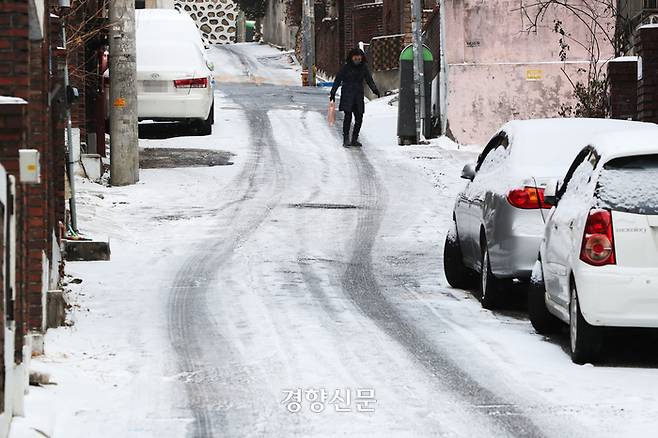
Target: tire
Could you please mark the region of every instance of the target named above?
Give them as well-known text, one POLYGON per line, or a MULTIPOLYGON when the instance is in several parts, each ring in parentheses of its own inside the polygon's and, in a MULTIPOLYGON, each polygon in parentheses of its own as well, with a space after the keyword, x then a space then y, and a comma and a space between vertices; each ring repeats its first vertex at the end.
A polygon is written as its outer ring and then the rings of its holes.
POLYGON ((501 306, 505 286, 511 284, 511 282, 503 280, 502 281, 495 277, 491 272, 491 266, 489 256, 488 246, 485 239, 482 254, 482 259, 480 279, 480 298, 482 305, 485 309, 493 310, 501 306))
POLYGON ((541 262, 538 260, 533 271, 533 275, 529 284, 528 291, 528 310, 530 322, 538 334, 547 335, 556 333, 560 331, 562 324, 560 320, 549 312, 545 300, 546 292, 541 262))
POLYGON ((210 112, 208 116, 205 120, 198 120, 196 124, 196 131, 198 135, 212 135, 212 126, 214 122, 214 102, 211 107, 210 112))
POLYGON ((443 259, 444 274, 448 282, 453 288, 466 289, 473 285, 473 272, 464 265, 463 256, 455 222, 453 220, 453 224, 446 237, 444 248, 443 259))
POLYGON ((212 104, 208 118, 210 121, 210 125, 214 125, 214 101, 213 104, 212 104))
POLYGON ((584 318, 580 308, 576 286, 572 283, 569 309, 570 313, 569 335, 570 341, 570 348, 572 361, 577 364, 594 363, 600 359, 603 341, 601 328, 590 325, 584 318))

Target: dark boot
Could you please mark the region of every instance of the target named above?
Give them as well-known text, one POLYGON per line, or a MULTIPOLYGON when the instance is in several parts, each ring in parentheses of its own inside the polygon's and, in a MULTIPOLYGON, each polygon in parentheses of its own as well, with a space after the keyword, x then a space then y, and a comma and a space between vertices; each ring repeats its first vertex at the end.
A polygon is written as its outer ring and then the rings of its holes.
POLYGON ((352 140, 351 145, 357 147, 362 147, 362 145, 358 140, 359 135, 362 124, 363 118, 363 113, 354 113, 355 122, 353 131, 352 136, 352 140))
POLYGON ((348 111, 344 111, 343 130, 343 145, 344 147, 348 147, 350 146, 350 142, 349 137, 352 118, 352 112, 348 111))

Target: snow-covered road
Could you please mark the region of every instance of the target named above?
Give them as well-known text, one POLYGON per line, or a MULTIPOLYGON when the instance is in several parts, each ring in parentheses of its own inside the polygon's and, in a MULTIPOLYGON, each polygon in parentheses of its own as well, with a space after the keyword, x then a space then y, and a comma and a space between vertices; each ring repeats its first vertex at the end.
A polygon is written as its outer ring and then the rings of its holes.
POLYGON ((35 363, 51 372, 60 385, 52 391, 64 401, 56 410, 55 437, 318 437, 341 436, 370 437, 629 437, 650 436, 658 417, 656 359, 620 368, 572 365, 560 339, 547 341, 534 333, 521 310, 494 313, 484 310, 469 292, 448 288, 443 276, 441 254, 462 164, 474 158, 474 153, 435 145, 400 148, 395 145, 395 111, 385 98, 367 105, 363 149, 342 149, 338 130, 326 124, 327 90, 293 87, 298 74, 276 50, 249 44, 212 49, 220 79, 213 136, 142 140, 143 147, 189 147, 226 150, 236 154, 232 167, 143 170, 140 185, 115 189, 84 183, 80 221, 91 232, 108 234, 112 239, 113 261, 106 263, 70 263, 67 268, 84 282, 75 288, 74 327, 49 331, 46 356, 35 363), (329 400, 339 391, 352 393, 348 412, 336 412, 335 404, 323 403, 323 412, 311 412, 311 403, 304 399, 300 413, 290 413, 282 402, 288 390, 325 390, 329 400), (374 412, 361 412, 366 404, 354 399, 361 390, 374 390, 374 412))

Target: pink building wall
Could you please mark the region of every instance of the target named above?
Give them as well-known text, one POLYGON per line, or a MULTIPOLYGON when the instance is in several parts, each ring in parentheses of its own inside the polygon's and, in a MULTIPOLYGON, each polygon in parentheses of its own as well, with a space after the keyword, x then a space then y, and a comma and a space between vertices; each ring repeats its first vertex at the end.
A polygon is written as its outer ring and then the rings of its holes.
MULTIPOLYGON (((561 106, 572 102, 572 87, 562 70, 563 66, 573 79, 578 77, 578 68, 588 68, 588 53, 571 41, 571 50, 566 64, 559 60, 559 37, 553 30, 556 13, 546 15, 541 28, 535 33, 523 32, 527 24, 519 9, 521 0, 445 0, 445 43, 447 72, 447 115, 449 132, 461 143, 484 144, 501 125, 509 120, 558 116, 558 112, 561 106)), ((574 17, 562 12, 559 17, 567 31, 580 41, 585 41, 589 31, 574 17)), ((612 58, 612 49, 605 46, 602 61, 612 58)))

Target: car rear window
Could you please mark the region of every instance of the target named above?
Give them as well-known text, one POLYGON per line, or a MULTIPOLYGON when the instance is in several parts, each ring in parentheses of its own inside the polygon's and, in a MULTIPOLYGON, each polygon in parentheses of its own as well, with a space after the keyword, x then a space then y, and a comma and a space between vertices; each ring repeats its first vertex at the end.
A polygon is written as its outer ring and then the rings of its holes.
POLYGON ((603 208, 609 208, 613 210, 637 214, 658 215, 658 155, 641 155, 643 156, 625 157, 612 160, 604 165, 599 178, 596 192, 599 206, 603 208))
POLYGON ((200 68, 204 65, 202 55, 198 47, 191 43, 184 42, 176 43, 167 43, 159 41, 150 41, 146 43, 137 41, 137 61, 138 69, 148 68, 168 70, 196 70, 200 68))

